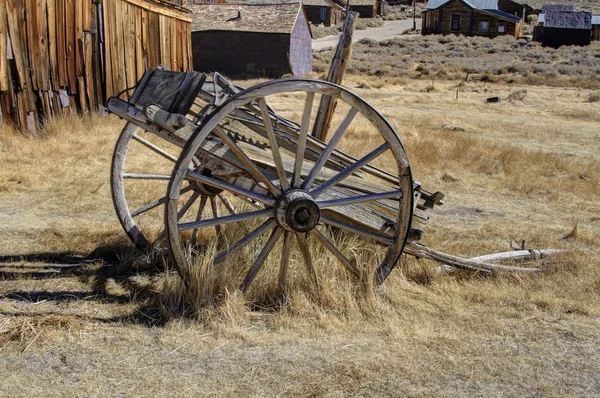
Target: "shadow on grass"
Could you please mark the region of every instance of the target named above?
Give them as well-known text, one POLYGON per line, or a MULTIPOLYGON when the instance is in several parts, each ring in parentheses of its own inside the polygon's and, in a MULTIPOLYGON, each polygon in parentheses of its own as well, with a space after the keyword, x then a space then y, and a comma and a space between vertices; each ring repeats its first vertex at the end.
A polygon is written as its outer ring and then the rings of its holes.
MULTIPOLYGON (((154 288, 154 282, 164 275, 166 267, 165 256, 158 253, 143 252, 127 244, 119 243, 100 246, 87 255, 67 252, 58 253, 54 252, 24 254, 20 255, 0 256, 0 281, 13 281, 12 285, 0 296, 0 300, 8 300, 33 304, 49 301, 59 303, 66 303, 83 301, 100 304, 132 305, 137 308, 130 315, 111 318, 97 318, 102 322, 125 322, 153 326, 166 323, 158 307, 152 304, 157 302, 156 297, 159 293, 154 288), (53 280, 57 281, 56 288, 31 291, 21 288, 13 282, 32 280, 53 280), (86 290, 60 289, 60 278, 75 278, 86 285, 86 290), (12 290, 13 285, 19 289, 12 290)), ((29 316, 28 306, 24 306, 21 312, 11 313, 11 316, 29 316)), ((62 315, 59 311, 50 315, 62 315)))

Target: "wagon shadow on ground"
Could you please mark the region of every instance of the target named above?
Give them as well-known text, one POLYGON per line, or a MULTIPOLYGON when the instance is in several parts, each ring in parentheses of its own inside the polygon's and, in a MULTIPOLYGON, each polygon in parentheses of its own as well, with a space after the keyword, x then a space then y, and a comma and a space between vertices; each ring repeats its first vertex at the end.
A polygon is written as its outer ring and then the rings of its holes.
MULTIPOLYGON (((160 292, 156 291, 154 282, 165 276, 166 264, 162 256, 137 250, 129 245, 119 243, 100 246, 86 256, 70 252, 39 252, 27 254, 0 256, 0 286, 5 285, 0 290, 0 302, 9 301, 18 303, 18 310, 0 311, 1 316, 29 316, 38 314, 31 310, 31 306, 46 302, 61 304, 80 302, 121 307, 129 314, 115 317, 97 317, 74 314, 74 318, 83 318, 105 323, 120 322, 154 326, 166 322, 158 304, 160 292), (79 288, 73 288, 73 283, 78 284, 79 288), (29 281, 34 281, 33 288, 29 281), (127 306, 133 310, 126 311, 127 306)), ((52 312, 44 311, 44 315, 64 315, 59 310, 52 312)))

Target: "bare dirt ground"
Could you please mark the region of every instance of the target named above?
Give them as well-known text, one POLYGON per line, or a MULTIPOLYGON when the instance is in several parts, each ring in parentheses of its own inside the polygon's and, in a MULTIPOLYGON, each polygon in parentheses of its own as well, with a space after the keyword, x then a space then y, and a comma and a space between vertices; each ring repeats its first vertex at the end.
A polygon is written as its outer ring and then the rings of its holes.
POLYGON ((547 263, 548 271, 532 276, 517 275, 486 278, 467 274, 448 275, 431 272, 436 265, 409 259, 367 301, 357 293, 324 296, 300 291, 282 309, 268 310, 248 307, 234 291, 221 307, 207 310, 196 319, 165 317, 165 309, 156 304, 167 293, 160 282, 170 277, 131 248, 113 212, 108 182, 112 147, 124 123, 114 118, 70 119, 51 128, 44 138, 19 137, 3 130, 0 139, 0 397, 121 396, 125 397, 216 396, 396 396, 576 397, 600 395, 600 280, 598 274, 600 246, 600 168, 600 131, 595 117, 599 104, 586 102, 587 90, 471 82, 458 86, 456 81, 422 81, 351 76, 343 83, 375 105, 396 128, 407 148, 415 176, 426 188, 444 191, 447 203, 434 211, 425 242, 431 247, 465 256, 508 250, 511 239, 526 241, 528 247, 565 249, 571 252, 547 263), (515 89, 527 89, 525 98, 514 103, 505 99, 515 89), (485 104, 490 95, 503 98, 499 104, 485 104), (562 240, 576 223, 577 234, 562 240))
MULTIPOLYGON (((383 26, 379 27, 362 30, 355 30, 353 38, 353 43, 364 38, 368 38, 379 41, 405 36, 403 33, 408 29, 412 29, 414 20, 410 19, 403 20, 385 21, 383 26)), ((339 39, 339 35, 335 35, 313 40, 312 43, 312 47, 313 51, 317 51, 337 46, 339 39)), ((420 29, 421 23, 421 19, 417 17, 416 22, 417 29, 420 29)))

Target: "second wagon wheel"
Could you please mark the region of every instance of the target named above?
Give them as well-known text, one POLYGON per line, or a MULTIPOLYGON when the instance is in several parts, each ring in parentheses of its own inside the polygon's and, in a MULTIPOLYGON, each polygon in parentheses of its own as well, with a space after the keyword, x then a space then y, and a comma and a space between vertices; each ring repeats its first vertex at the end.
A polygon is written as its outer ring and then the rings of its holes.
MULTIPOLYGON (((173 131, 150 124, 143 128, 132 122, 128 122, 122 130, 115 147, 111 167, 111 192, 117 215, 121 224, 131 241, 140 249, 156 248, 165 239, 164 222, 164 213, 165 193, 173 167, 190 134, 179 131, 173 131)), ((225 194, 211 190, 204 190, 197 184, 189 182, 181 189, 182 198, 198 197, 207 202, 210 209, 216 216, 221 212, 230 214, 235 212, 225 194)), ((215 95, 203 90, 195 99, 188 112, 187 116, 191 122, 196 122, 201 115, 211 110, 215 95)), ((171 73, 181 78, 185 75, 162 71, 158 73, 171 73)), ((214 87, 213 82, 207 82, 206 88, 214 87)), ((194 159, 197 164, 200 160, 194 159)))
POLYGON ((335 84, 310 79, 283 79, 260 84, 232 96, 207 119, 188 141, 178 160, 169 183, 165 220, 172 256, 184 279, 197 274, 180 271, 192 270, 201 263, 217 272, 224 269, 239 281, 242 291, 255 286, 282 286, 289 275, 305 270, 314 282, 322 271, 336 266, 358 276, 375 275, 377 283, 383 281, 398 261, 410 231, 413 203, 413 183, 408 158, 397 134, 379 112, 355 94, 335 84), (188 180, 234 195, 241 212, 232 216, 210 217, 203 209, 203 203, 191 204, 179 195, 188 180), (336 104, 329 141, 321 142, 311 136, 318 104, 323 97, 330 97, 336 104), (212 153, 218 164, 226 164, 238 171, 218 174, 214 170, 198 169, 193 162, 194 154, 209 141, 218 141, 228 150, 212 153), (192 206, 197 207, 196 220, 182 220, 182 216, 192 206), (210 227, 221 226, 216 235, 210 227))

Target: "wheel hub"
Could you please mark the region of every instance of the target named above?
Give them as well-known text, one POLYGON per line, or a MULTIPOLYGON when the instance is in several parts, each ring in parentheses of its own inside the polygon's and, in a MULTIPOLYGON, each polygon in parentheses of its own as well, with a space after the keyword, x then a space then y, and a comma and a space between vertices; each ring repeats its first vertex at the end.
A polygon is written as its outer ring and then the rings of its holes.
POLYGON ((276 218, 280 226, 290 231, 303 232, 307 232, 313 229, 318 224, 320 217, 320 211, 318 206, 310 194, 305 191, 296 189, 285 192, 276 205, 276 218))

